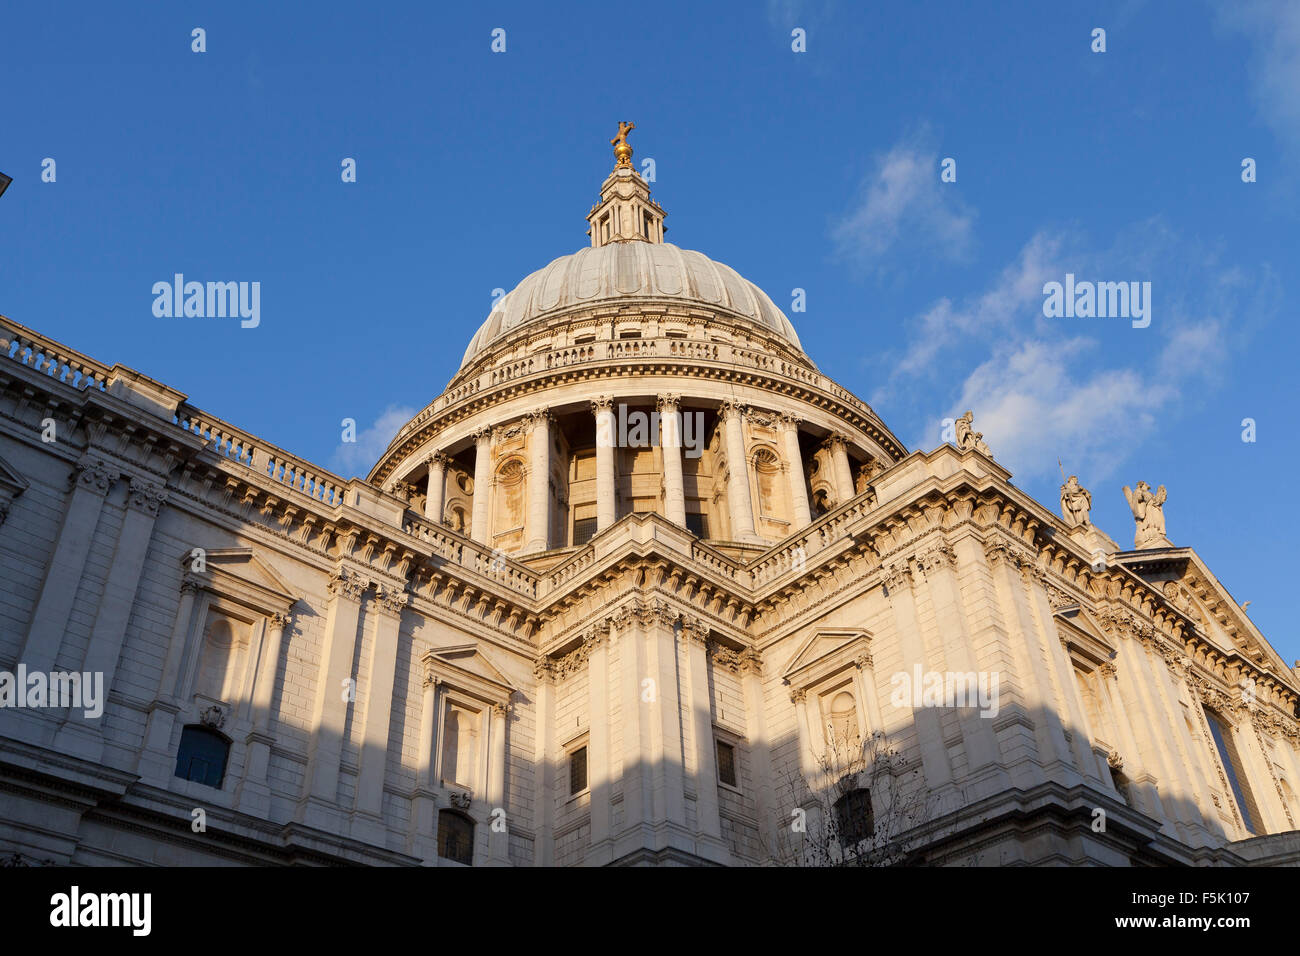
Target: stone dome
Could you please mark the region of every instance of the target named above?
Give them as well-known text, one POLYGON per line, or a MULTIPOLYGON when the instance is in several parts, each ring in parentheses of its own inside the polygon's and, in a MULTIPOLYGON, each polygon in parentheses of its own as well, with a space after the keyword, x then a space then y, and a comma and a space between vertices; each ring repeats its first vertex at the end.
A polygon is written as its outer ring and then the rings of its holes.
POLYGON ((614 242, 562 256, 522 280, 511 292, 502 298, 471 340, 461 363, 462 369, 501 338, 523 326, 552 314, 600 302, 643 299, 668 300, 730 312, 781 337, 801 353, 802 349, 793 325, 767 294, 726 265, 697 252, 662 242, 614 242))

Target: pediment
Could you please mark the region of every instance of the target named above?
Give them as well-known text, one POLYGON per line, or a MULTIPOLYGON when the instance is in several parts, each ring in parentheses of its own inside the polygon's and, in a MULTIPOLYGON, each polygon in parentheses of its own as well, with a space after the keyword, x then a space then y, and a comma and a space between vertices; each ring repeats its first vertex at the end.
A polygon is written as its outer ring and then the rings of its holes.
POLYGON ((1054 615, 1059 632, 1072 656, 1077 656, 1087 663, 1089 669, 1112 659, 1116 652, 1113 642, 1107 637, 1099 622, 1091 612, 1077 604, 1071 604, 1055 610, 1054 615))
POLYGON ((280 575, 264 560, 258 557, 252 548, 207 549, 203 556, 203 570, 198 569, 193 555, 188 553, 182 557, 182 564, 187 569, 186 578, 213 592, 222 594, 264 613, 285 613, 300 599, 280 575))
POLYGON ((518 688, 476 643, 462 643, 432 648, 422 659, 426 676, 437 678, 488 703, 507 703, 518 688))
POLYGON ((786 683, 799 687, 807 687, 855 663, 858 658, 869 655, 871 637, 867 631, 860 629, 820 629, 808 639, 796 653, 781 675, 786 683))

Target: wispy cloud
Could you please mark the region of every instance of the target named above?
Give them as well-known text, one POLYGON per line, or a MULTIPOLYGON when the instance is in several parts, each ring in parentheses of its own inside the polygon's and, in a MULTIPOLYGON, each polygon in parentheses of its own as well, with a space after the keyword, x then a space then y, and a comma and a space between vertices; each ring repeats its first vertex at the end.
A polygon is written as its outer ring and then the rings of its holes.
POLYGON ((938 393, 949 406, 927 411, 916 445, 928 449, 938 444, 942 419, 971 408, 997 459, 1027 480, 1055 474, 1058 453, 1072 470, 1092 481, 1106 479, 1159 429, 1179 420, 1215 382, 1220 369, 1273 304, 1276 280, 1265 266, 1252 271, 1222 264, 1218 251, 1177 235, 1162 220, 1152 219, 1132 226, 1105 250, 1079 249, 1076 234, 1042 232, 1031 238, 985 289, 960 300, 941 299, 913 322, 914 333, 901 358, 894 358, 889 388, 902 379, 960 383, 938 393), (1094 281, 1152 280, 1153 320, 1151 327, 1134 329, 1126 319, 1047 319, 1042 312, 1044 281, 1063 279, 1066 272, 1094 281))
POLYGON ((1249 67, 1256 103, 1262 117, 1282 142, 1292 149, 1300 150, 1300 4, 1293 0, 1216 0, 1215 4, 1220 24, 1245 35, 1253 42, 1255 55, 1251 58, 1249 67))
POLYGON ((399 429, 413 417, 417 410, 406 406, 393 405, 384 409, 371 425, 357 432, 355 442, 340 442, 331 459, 331 468, 343 475, 366 474, 384 452, 399 429))
POLYGON ((906 136, 886 153, 877 156, 863 182, 855 204, 835 226, 832 233, 840 255, 871 270, 884 271, 888 255, 897 251, 911 256, 921 253, 949 260, 964 260, 970 253, 975 214, 958 197, 956 184, 940 182, 940 156, 927 129, 906 136))

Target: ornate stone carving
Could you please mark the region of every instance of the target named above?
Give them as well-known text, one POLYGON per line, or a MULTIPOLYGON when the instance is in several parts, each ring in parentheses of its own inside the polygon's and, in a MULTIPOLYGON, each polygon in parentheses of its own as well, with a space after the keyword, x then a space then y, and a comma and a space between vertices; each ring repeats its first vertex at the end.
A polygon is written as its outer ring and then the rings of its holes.
POLYGON ((490 706, 495 717, 504 718, 508 716, 512 706, 507 702, 495 702, 490 706))
POLYGON ((1163 511, 1163 506, 1168 496, 1164 485, 1160 486, 1154 495, 1145 481, 1138 481, 1136 492, 1124 485, 1123 491, 1136 523, 1134 549, 1139 550, 1173 546, 1165 535, 1165 521, 1163 511))
POLYGON ((409 603, 409 594, 388 585, 377 585, 375 595, 378 606, 385 612, 392 615, 400 615, 401 611, 409 603))
POLYGON ((290 617, 288 614, 280 612, 273 612, 268 618, 268 622, 271 627, 283 629, 289 625, 290 617))
POLYGON ((76 463, 72 477, 74 484, 106 495, 112 485, 120 476, 120 472, 116 467, 101 459, 84 457, 76 463))
POLYGON ((1097 669, 1102 678, 1107 679, 1113 679, 1117 677, 1117 667, 1113 661, 1105 661, 1098 665, 1097 669))
POLYGON ((656 403, 656 407, 662 414, 670 414, 678 412, 680 407, 680 396, 673 394, 665 394, 657 397, 656 403))
POLYGON ((536 680, 541 681, 551 681, 555 679, 555 671, 553 663, 549 657, 542 655, 535 659, 533 669, 533 673, 536 680))
POLYGON ((912 577, 912 571, 906 561, 901 561, 882 569, 882 580, 888 592, 892 594, 910 585, 912 577))
POLYGON ((973 426, 973 411, 968 410, 954 422, 956 446, 961 452, 976 451, 988 457, 992 457, 990 449, 982 440, 983 433, 974 431, 973 426))
POLYGON ((924 572, 928 574, 936 570, 944 568, 951 568, 955 566, 957 559, 954 548, 945 543, 940 543, 917 555, 917 562, 924 572))
POLYGON ((1071 475, 1060 488, 1060 501, 1063 520, 1067 527, 1071 529, 1090 526, 1091 493, 1079 484, 1077 476, 1071 475))
POLYGON ((223 726, 226 715, 224 709, 216 705, 212 705, 200 712, 199 717, 201 725, 214 729, 219 729, 223 726))
POLYGON ((332 594, 354 601, 359 601, 363 593, 370 583, 355 572, 345 568, 337 568, 330 576, 327 586, 328 591, 332 594))
POLYGON ((741 652, 737 652, 713 641, 706 641, 706 650, 715 667, 721 667, 734 673, 739 673, 741 664, 741 652))
POLYGON ((600 396, 590 401, 591 411, 596 415, 606 411, 612 411, 613 407, 613 399, 608 396, 600 396))
POLYGON ((128 506, 144 512, 155 517, 166 498, 166 491, 159 485, 133 476, 130 480, 127 501, 128 506))
POLYGON ((1123 770, 1124 760, 1117 750, 1112 749, 1107 756, 1107 762, 1109 767, 1113 770, 1118 772, 1123 770))
POLYGON ((739 654, 739 660, 740 670, 742 674, 752 674, 761 676, 763 667, 761 656, 757 651, 752 648, 748 648, 739 654))
POLYGON ((806 698, 806 690, 803 688, 793 688, 790 692, 790 697, 793 704, 800 704, 804 702, 806 698))
POLYGON ((459 790, 451 790, 448 795, 449 802, 452 807, 460 810, 467 811, 471 808, 472 802, 471 795, 467 792, 459 790))

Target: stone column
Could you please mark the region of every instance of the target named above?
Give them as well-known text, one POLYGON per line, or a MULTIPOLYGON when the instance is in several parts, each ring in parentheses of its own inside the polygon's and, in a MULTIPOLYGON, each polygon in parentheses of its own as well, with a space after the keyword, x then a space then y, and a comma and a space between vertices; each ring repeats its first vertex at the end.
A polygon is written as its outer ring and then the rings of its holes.
MULTIPOLYGON (((103 674, 103 693, 106 698, 113 686, 121 650, 156 518, 166 497, 165 491, 157 484, 133 477, 130 482, 125 515, 81 670, 91 674, 103 674)), ((67 715, 66 722, 55 739, 55 746, 65 753, 98 761, 102 754, 102 716, 92 722, 81 713, 74 711, 67 715)), ((73 591, 66 597, 70 605, 73 591)))
POLYGON ((830 448, 835 481, 839 491, 841 505, 847 502, 855 496, 855 490, 847 450, 847 439, 842 435, 837 433, 831 435, 828 439, 828 447, 830 448))
POLYGON ((526 420, 529 431, 529 465, 527 476, 526 552, 546 551, 549 547, 550 535, 549 523, 550 513, 550 449, 551 445, 550 428, 552 417, 547 409, 541 409, 528 416, 526 420))
POLYGON ((428 472, 428 480, 424 513, 427 520, 436 524, 442 523, 445 500, 445 481, 446 467, 449 462, 448 456, 441 452, 435 452, 427 458, 428 472))
POLYGON ((726 853, 721 841, 721 825, 716 762, 717 758, 712 716, 712 704, 708 679, 708 626, 698 621, 689 621, 683 625, 683 636, 686 640, 692 733, 695 750, 696 827, 702 838, 717 840, 718 851, 726 853))
POLYGON ((471 538, 486 545, 490 538, 489 522, 490 518, 491 450, 492 444, 492 428, 484 428, 474 433, 476 448, 474 482, 474 492, 472 502, 471 538))
POLYGON ((783 413, 778 417, 790 486, 792 512, 796 530, 811 523, 811 514, 799 437, 798 426, 801 420, 795 416, 783 413))
POLYGON ((440 679, 426 670, 422 687, 422 701, 420 731, 417 756, 416 784, 413 798, 408 838, 408 852, 424 860, 427 865, 437 865, 437 786, 435 757, 439 736, 439 697, 440 679))
POLYGON ((728 498, 731 523, 732 538, 737 541, 757 541, 757 537, 748 474, 748 464, 743 429, 743 412, 741 406, 733 402, 724 402, 719 410, 724 422, 728 474, 728 498))
POLYGON ((664 466, 664 490, 665 516, 672 522, 684 527, 686 523, 681 438, 680 404, 677 396, 668 395, 659 397, 657 404, 660 414, 661 436, 661 448, 664 466))
POLYGON ((237 789, 237 804, 242 811, 264 817, 270 809, 270 792, 267 780, 270 750, 275 738, 270 734, 271 705, 284 633, 289 620, 288 614, 276 612, 267 618, 259 654, 254 666, 251 702, 251 727, 246 739, 246 756, 243 774, 237 789))
POLYGON ((1117 665, 1109 660, 1098 666, 1098 683, 1103 693, 1106 710, 1119 738, 1117 745, 1122 748, 1119 752, 1123 772, 1130 782, 1130 795, 1139 805, 1134 807, 1159 820, 1163 820, 1165 815, 1157 790, 1157 781, 1148 773, 1148 769, 1142 762, 1142 754, 1131 725, 1130 716, 1121 704, 1117 665))
POLYGON ((636 608, 637 625, 644 636, 647 653, 647 669, 654 679, 656 691, 655 702, 650 705, 650 765, 652 769, 651 789, 654 797, 654 820, 657 827, 666 823, 685 829, 684 757, 682 748, 680 687, 678 678, 677 637, 673 612, 660 602, 640 602, 636 608))
POLYGON ((644 642, 631 612, 625 609, 612 619, 611 638, 616 635, 618 643, 621 699, 623 824, 616 851, 619 856, 651 845, 654 803, 650 784, 651 776, 649 763, 652 705, 642 697, 642 680, 646 673, 644 642))
POLYGON ((387 831, 382 814, 383 788, 389 742, 389 732, 402 609, 408 601, 407 595, 388 585, 379 585, 371 605, 376 611, 376 624, 369 654, 369 677, 359 758, 359 772, 356 784, 352 836, 375 845, 384 845, 387 831))
POLYGON ((331 596, 326 613, 323 643, 317 677, 303 794, 297 810, 297 821, 326 829, 339 827, 345 822, 337 817, 337 791, 344 729, 352 695, 347 695, 345 682, 350 678, 360 615, 360 598, 369 584, 354 571, 341 567, 333 573, 328 586, 331 596))
POLYGON ((31 671, 49 672, 53 666, 63 638, 77 589, 105 498, 120 474, 116 468, 102 460, 85 456, 77 463, 71 477, 73 486, 53 555, 37 600, 25 642, 18 658, 31 671))
POLYGON ((506 787, 505 783, 506 763, 506 742, 509 708, 507 703, 494 703, 491 709, 490 736, 491 740, 487 793, 489 805, 489 862, 494 865, 509 865, 509 817, 506 813, 506 787))
POLYGON ((616 485, 616 446, 617 442, 612 399, 603 397, 593 401, 591 405, 596 421, 597 455, 597 532, 605 530, 617 520, 616 485))

